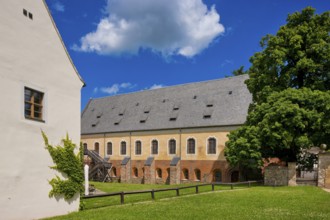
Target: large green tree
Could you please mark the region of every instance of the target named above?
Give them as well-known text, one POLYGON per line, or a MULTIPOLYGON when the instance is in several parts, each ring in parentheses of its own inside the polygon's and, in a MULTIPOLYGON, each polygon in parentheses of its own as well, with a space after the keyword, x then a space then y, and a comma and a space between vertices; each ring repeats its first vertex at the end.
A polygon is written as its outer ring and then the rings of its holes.
POLYGON ((301 11, 288 16, 286 25, 282 26, 275 35, 268 35, 262 39, 261 44, 263 50, 252 56, 250 60, 252 65, 248 70, 249 78, 246 83, 253 97, 246 123, 239 129, 229 134, 229 140, 226 144, 226 152, 227 160, 233 165, 238 165, 249 167, 262 165, 262 158, 278 157, 285 161, 297 161, 301 152, 305 149, 322 144, 329 144, 330 128, 329 118, 330 110, 329 96, 330 84, 330 13, 326 12, 320 15, 315 14, 315 9, 308 7, 301 11))
POLYGON ((250 78, 246 83, 253 96, 253 101, 257 103, 264 101, 269 94, 274 91, 281 91, 288 88, 301 88, 306 87, 322 91, 330 89, 330 22, 329 11, 319 15, 315 13, 315 9, 307 6, 301 13, 297 12, 288 16, 286 25, 282 26, 275 35, 268 35, 263 38, 260 43, 263 50, 255 54, 250 58, 251 66, 248 71, 250 78))

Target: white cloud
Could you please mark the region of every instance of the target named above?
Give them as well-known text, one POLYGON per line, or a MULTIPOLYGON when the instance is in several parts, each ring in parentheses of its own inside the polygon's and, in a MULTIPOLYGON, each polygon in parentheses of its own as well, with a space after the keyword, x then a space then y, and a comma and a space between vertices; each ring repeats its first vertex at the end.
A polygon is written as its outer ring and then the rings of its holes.
POLYGON ((118 83, 111 85, 113 86, 106 87, 102 87, 99 89, 96 87, 94 90, 95 93, 99 91, 99 90, 104 93, 111 95, 115 95, 116 94, 122 89, 131 89, 135 87, 135 86, 137 86, 132 84, 128 82, 126 83, 116 84, 118 83))
POLYGON ((65 6, 59 1, 55 1, 52 6, 54 10, 58 11, 59 12, 64 12, 65 10, 65 6))
POLYGON ((102 18, 95 31, 87 34, 80 39, 81 46, 73 45, 73 50, 88 52, 95 52, 99 54, 107 54, 116 55, 124 53, 136 54, 143 49, 149 49, 154 52, 160 53, 164 56, 179 55, 187 57, 192 57, 204 50, 218 36, 224 32, 224 26, 219 23, 220 17, 213 5, 210 9, 200 0, 109 0, 105 10, 107 17, 102 18))
POLYGON ((162 88, 165 86, 160 84, 159 84, 155 84, 153 85, 149 88, 148 89, 150 90, 162 88))
POLYGON ((221 63, 221 67, 223 67, 227 65, 231 65, 235 63, 231 60, 225 59, 226 60, 221 63))
POLYGON ((93 93, 97 93, 98 91, 98 87, 96 87, 93 89, 93 93))

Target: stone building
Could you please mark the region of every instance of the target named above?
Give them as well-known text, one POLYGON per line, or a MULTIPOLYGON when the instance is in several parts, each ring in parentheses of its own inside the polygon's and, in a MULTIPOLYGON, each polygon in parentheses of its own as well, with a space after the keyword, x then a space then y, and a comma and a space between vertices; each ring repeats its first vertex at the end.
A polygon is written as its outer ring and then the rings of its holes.
POLYGON ((168 183, 173 184, 198 181, 203 182, 220 181, 225 182, 238 181, 240 177, 239 171, 229 166, 224 155, 225 142, 227 141, 227 134, 240 126, 245 122, 249 105, 252 98, 244 82, 248 76, 243 75, 223 79, 194 83, 107 97, 90 100, 82 114, 82 133, 81 138, 83 143, 88 149, 97 151, 100 156, 112 163, 111 175, 113 179, 118 179, 122 182, 139 183, 168 183))
POLYGON ((42 0, 14 0, 14 1, 0 1, 0 86, 2 102, 0 110, 0 132, 2 157, 0 161, 0 174, 1 178, 0 185, 0 207, 1 219, 37 219, 50 216, 59 215, 78 210, 79 206, 79 194, 75 196, 70 203, 61 198, 49 198, 50 185, 48 181, 58 175, 63 176, 49 167, 54 165, 49 153, 45 148, 44 142, 41 133, 41 129, 45 132, 52 144, 59 144, 62 138, 68 133, 73 141, 78 144, 80 140, 80 106, 81 90, 83 83, 70 58, 49 12, 46 3, 42 0))

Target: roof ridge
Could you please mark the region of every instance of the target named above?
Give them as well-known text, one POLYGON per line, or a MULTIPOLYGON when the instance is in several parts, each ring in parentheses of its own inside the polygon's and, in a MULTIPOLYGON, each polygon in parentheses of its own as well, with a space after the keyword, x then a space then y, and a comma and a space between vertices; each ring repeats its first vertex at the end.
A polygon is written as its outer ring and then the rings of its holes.
POLYGON ((224 81, 230 79, 236 78, 247 77, 247 74, 242 74, 242 75, 226 77, 215 79, 208 80, 202 81, 185 83, 181 84, 178 84, 170 86, 166 86, 161 88, 155 89, 147 89, 143 90, 135 91, 113 95, 103 96, 104 97, 91 98, 92 100, 96 100, 109 98, 122 96, 129 95, 136 93, 149 92, 155 90, 160 90, 172 88, 178 87, 187 86, 195 84, 200 84, 219 81, 224 81))

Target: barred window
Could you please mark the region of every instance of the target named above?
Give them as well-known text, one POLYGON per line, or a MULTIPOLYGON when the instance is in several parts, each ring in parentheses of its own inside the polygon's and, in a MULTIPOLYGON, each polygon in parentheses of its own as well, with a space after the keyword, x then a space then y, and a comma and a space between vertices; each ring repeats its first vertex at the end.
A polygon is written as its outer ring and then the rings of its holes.
POLYGON ((156 178, 162 178, 162 170, 159 168, 157 168, 156 171, 156 178))
POLYGON ((158 141, 157 140, 153 140, 151 146, 152 144, 151 149, 152 147, 151 151, 151 154, 158 154, 158 141))
POLYGON ((208 140, 208 144, 207 153, 210 154, 216 154, 216 139, 214 138, 209 138, 208 140))
POLYGON ((195 154, 195 139, 191 138, 189 140, 188 138, 187 145, 187 153, 190 154, 195 154))
POLYGON ((142 145, 141 141, 136 141, 135 144, 135 155, 141 155, 142 151, 142 145))
POLYGON ((121 155, 126 155, 126 143, 127 142, 123 141, 121 143, 121 155))
POLYGON ((24 110, 25 118, 29 119, 40 120, 38 121, 43 121, 43 100, 44 94, 41 92, 25 87, 24 90, 24 110))
POLYGON ((172 138, 169 142, 169 154, 176 154, 176 141, 173 139, 172 138))
POLYGON ((201 179, 201 171, 199 169, 195 169, 195 179, 198 181, 202 180, 201 179))
POLYGON ((109 142, 107 144, 107 155, 112 155, 112 144, 113 143, 109 142))
POLYGON ((138 177, 138 170, 135 166, 133 169, 133 175, 134 177, 138 177))

